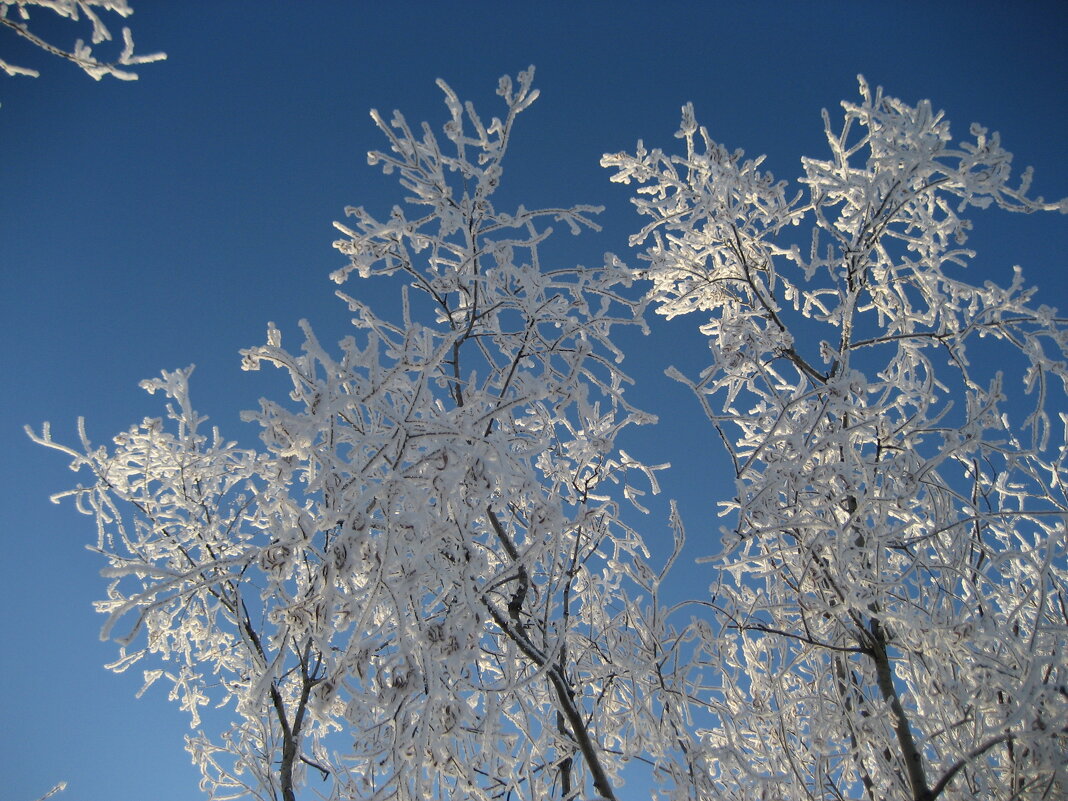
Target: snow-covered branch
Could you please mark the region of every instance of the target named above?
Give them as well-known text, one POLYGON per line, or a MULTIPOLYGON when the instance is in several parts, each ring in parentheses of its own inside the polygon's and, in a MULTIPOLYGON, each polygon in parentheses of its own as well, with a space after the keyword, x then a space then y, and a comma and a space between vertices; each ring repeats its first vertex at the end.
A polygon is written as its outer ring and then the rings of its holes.
MULTIPOLYGON (((110 12, 126 18, 134 12, 125 0, 6 0, 0 3, 0 25, 42 50, 76 65, 97 81, 108 75, 121 80, 136 80, 138 75, 129 68, 166 59, 165 53, 153 53, 146 55, 135 55, 132 35, 129 28, 122 27, 123 48, 115 61, 100 61, 91 48, 112 40, 112 35, 98 12, 110 12), (78 38, 69 49, 48 41, 31 29, 31 8, 48 10, 62 18, 78 23, 83 18, 91 24, 91 45, 78 38)), ((38 77, 38 70, 15 65, 0 59, 0 68, 10 76, 20 75, 38 77)))

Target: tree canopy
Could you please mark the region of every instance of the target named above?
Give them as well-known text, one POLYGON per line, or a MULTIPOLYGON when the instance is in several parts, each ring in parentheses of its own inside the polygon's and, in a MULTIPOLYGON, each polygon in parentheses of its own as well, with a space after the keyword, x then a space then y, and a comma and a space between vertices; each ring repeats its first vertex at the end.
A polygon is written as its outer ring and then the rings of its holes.
POLYGON ((596 207, 501 210, 495 199, 516 118, 537 99, 532 69, 498 83, 503 113, 487 120, 440 81, 448 114, 441 129, 371 112, 389 147, 368 160, 398 178, 404 193, 386 217, 351 207, 336 246, 348 261, 334 281, 397 281, 397 309, 372 308, 351 289, 337 292, 353 316, 353 334, 328 349, 305 322, 298 351, 282 347, 282 331, 269 324, 265 344, 244 351, 246 370, 275 365, 288 375, 292 392, 245 415, 261 427, 261 447, 242 449, 205 425, 189 400, 190 369, 167 371, 142 386, 167 397, 166 418, 144 420, 106 447, 55 443, 47 427, 32 437, 67 454, 93 480, 65 494, 97 522, 96 548, 108 562, 104 634, 120 643, 114 670, 142 667, 147 685, 163 679, 197 726, 201 707, 218 704, 233 714, 229 729, 190 735, 187 745, 211 797, 295 798, 304 786, 336 799, 618 799, 628 771, 645 770, 660 799, 1040 799, 1068 793, 1068 546, 1064 478, 1068 329, 1056 310, 1037 303, 1017 271, 1007 286, 967 282, 969 209, 1068 210, 1029 195, 1030 172, 1015 179, 998 135, 974 125, 967 141, 953 142, 948 121, 925 100, 913 107, 865 84, 839 124, 824 113, 828 158, 802 158, 803 178, 794 190, 740 152, 719 146, 684 106, 677 153, 644 146, 602 158, 614 181, 633 186, 636 211, 648 222, 630 239, 637 259, 609 254, 596 268, 542 260, 553 226, 596 231, 596 207), (679 603, 662 598, 685 540, 684 520, 673 512, 674 551, 650 553, 641 498, 672 472, 617 447, 620 432, 656 419, 628 402, 619 327, 644 325, 650 311, 684 324, 696 312, 709 363, 696 377, 663 365, 693 392, 734 465, 733 496, 722 498, 721 551, 703 562, 709 579, 679 603))

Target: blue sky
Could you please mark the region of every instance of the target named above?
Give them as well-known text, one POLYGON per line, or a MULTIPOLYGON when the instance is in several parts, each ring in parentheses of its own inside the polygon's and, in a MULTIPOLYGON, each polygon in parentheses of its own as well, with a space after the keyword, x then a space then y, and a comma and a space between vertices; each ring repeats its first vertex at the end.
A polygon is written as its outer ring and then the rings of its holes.
MULTIPOLYGON (((856 97, 856 74, 910 102, 930 97, 964 135, 973 120, 999 131, 1020 166, 1035 165, 1035 191, 1050 198, 1067 195, 1068 8, 1063 3, 907 2, 735 3, 181 2, 133 0, 131 24, 140 51, 166 50, 168 61, 143 67, 139 83, 94 82, 71 66, 33 51, 0 30, 0 58, 41 69, 40 79, 0 77, 0 126, 6 153, 0 161, 0 332, 7 388, 0 401, 0 490, 6 518, 0 576, 6 612, 0 660, 0 769, 7 799, 32 801, 62 778, 71 783, 62 801, 183 801, 202 797, 181 742, 187 722, 159 685, 138 701, 139 676, 105 672, 116 648, 96 638, 101 621, 89 605, 104 593, 99 561, 81 547, 94 539, 92 521, 46 499, 76 481, 60 457, 28 442, 21 426, 51 420, 58 439, 73 441, 79 414, 100 443, 160 408, 136 383, 163 370, 195 363, 194 401, 229 437, 253 444, 257 431, 237 418, 262 395, 285 392, 281 374, 240 372, 238 349, 262 342, 267 320, 290 332, 307 316, 325 342, 342 335, 348 316, 326 275, 343 264, 331 225, 349 204, 384 210, 400 199, 393 183, 366 165, 365 152, 383 145, 366 111, 401 108, 411 120, 444 121, 437 76, 492 116, 497 77, 535 64, 542 96, 518 124, 501 196, 527 206, 604 203, 603 233, 563 240, 569 259, 595 265, 607 249, 623 254, 637 218, 598 162, 602 153, 633 148, 637 139, 671 148, 680 105, 693 100, 699 119, 723 144, 769 155, 767 166, 784 179, 798 175, 800 155, 824 155, 819 110, 856 97)), ((660 375, 666 364, 701 365, 700 340, 683 324, 634 341, 626 366, 639 380, 637 403, 665 418, 662 428, 623 444, 647 462, 673 461, 680 466, 665 491, 680 497, 692 540, 714 546, 713 502, 726 486, 722 463, 690 452, 717 449, 690 396, 660 375)), ((1049 305, 1068 308, 1068 227, 1059 215, 1023 217, 991 213, 976 219, 977 279, 1002 278, 1018 262, 1049 305)), ((54 37, 71 41, 83 32, 57 25, 54 37)), ((666 524, 654 517, 649 538, 666 536, 666 524)))

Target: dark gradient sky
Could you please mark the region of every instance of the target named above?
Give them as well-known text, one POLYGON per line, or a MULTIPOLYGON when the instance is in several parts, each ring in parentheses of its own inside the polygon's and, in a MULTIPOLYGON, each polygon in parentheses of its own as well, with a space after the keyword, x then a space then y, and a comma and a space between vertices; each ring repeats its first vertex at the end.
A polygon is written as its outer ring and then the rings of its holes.
MULTIPOLYGON (((727 146, 768 154, 767 167, 784 179, 797 177, 800 155, 825 156, 819 109, 857 98, 856 74, 910 102, 929 97, 963 136, 972 120, 999 131, 1020 165, 1036 166, 1035 192, 1051 198, 1067 195, 1068 6, 1062 3, 864 2, 494 2, 216 2, 132 0, 138 49, 168 51, 168 61, 143 67, 139 83, 94 82, 73 67, 30 50, 0 30, 0 58, 40 68, 41 79, 0 77, 0 268, 4 373, 0 429, 4 526, 0 582, 6 611, 0 665, 0 797, 32 801, 62 778, 71 782, 61 801, 188 801, 202 797, 181 741, 187 722, 159 685, 137 701, 140 674, 111 675, 102 668, 116 650, 96 637, 101 622, 89 604, 104 594, 97 557, 81 548, 95 539, 91 520, 46 499, 76 480, 58 456, 30 444, 20 427, 51 420, 58 438, 73 441, 79 414, 98 442, 161 409, 136 383, 165 369, 197 363, 193 400, 230 438, 255 443, 256 429, 237 419, 261 395, 285 392, 283 375, 241 373, 237 349, 262 342, 267 321, 275 321, 295 344, 296 320, 309 317, 325 342, 342 335, 348 316, 326 276, 344 261, 330 246, 346 204, 382 211, 401 199, 393 183, 366 165, 365 151, 384 146, 366 111, 401 108, 411 120, 445 121, 435 78, 444 78, 487 117, 501 111, 493 92, 498 76, 536 64, 541 97, 517 124, 499 205, 606 204, 602 234, 560 238, 555 256, 594 265, 607 249, 623 255, 637 218, 598 162, 602 153, 633 148, 637 140, 671 149, 681 104, 693 100, 700 122, 727 146)), ((636 402, 665 419, 661 428, 623 441, 640 459, 679 465, 664 490, 680 498, 696 553, 715 550, 714 501, 730 488, 712 436, 683 389, 660 375, 668 363, 697 368, 703 354, 691 323, 626 340, 636 402)), ((977 279, 1006 278, 1018 262, 1049 305, 1068 307, 1065 217, 986 213, 976 220, 977 279)), ((659 505, 647 527, 656 548, 668 531, 659 505)), ((346 288, 391 304, 373 285, 346 288)), ((70 26, 48 28, 61 38, 76 38, 70 26)), ((700 587, 699 569, 681 574, 700 587)))

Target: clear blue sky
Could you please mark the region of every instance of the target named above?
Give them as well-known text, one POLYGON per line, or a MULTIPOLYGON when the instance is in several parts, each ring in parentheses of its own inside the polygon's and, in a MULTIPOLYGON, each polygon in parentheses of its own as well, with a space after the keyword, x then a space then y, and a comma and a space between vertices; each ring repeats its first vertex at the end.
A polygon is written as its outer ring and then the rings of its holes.
MULTIPOLYGON (((46 499, 75 480, 59 456, 30 444, 20 427, 50 419, 58 437, 73 441, 79 414, 99 442, 160 409, 136 384, 161 370, 197 363, 193 400, 230 437, 253 443, 257 431, 236 418, 262 394, 284 392, 282 375, 241 373, 237 349, 262 342, 267 320, 291 332, 300 317, 310 318, 326 341, 341 333, 348 317, 326 275, 342 264, 331 225, 348 203, 383 210, 399 199, 393 184, 366 165, 365 152, 383 146, 366 110, 401 108, 411 120, 443 121, 437 76, 492 116, 497 76, 535 64, 542 97, 521 120, 506 167, 504 196, 529 206, 605 203, 604 233, 566 241, 576 262, 597 263, 605 249, 622 253, 637 219, 597 161, 603 152, 632 149, 637 139, 671 148, 680 105, 693 100, 700 120, 724 144, 769 156, 768 165, 780 178, 796 177, 801 154, 824 155, 819 110, 856 97, 857 72, 909 102, 930 97, 964 135, 973 120, 999 131, 1020 166, 1035 165, 1037 194, 1068 196, 1068 6, 1061 2, 644 2, 186 2, 134 0, 131 24, 140 51, 166 50, 168 61, 143 67, 139 83, 94 82, 71 66, 30 50, 0 30, 0 58, 41 69, 41 79, 0 77, 0 295, 4 390, 0 418, 4 617, 0 664, 0 797, 32 801, 62 778, 71 784, 61 801, 192 801, 202 796, 181 742, 187 720, 166 698, 162 682, 138 701, 139 674, 111 675, 101 667, 116 651, 96 638, 101 621, 89 605, 105 591, 97 559, 81 547, 94 539, 92 521, 46 499)), ((714 546, 713 502, 725 487, 721 463, 691 459, 685 446, 716 449, 689 396, 659 375, 669 360, 683 366, 700 364, 700 342, 677 327, 637 343, 626 366, 642 381, 634 397, 667 420, 658 433, 623 443, 645 460, 681 463, 666 492, 681 497, 692 538, 714 546)), ((1068 308, 1065 217, 991 214, 976 220, 977 278, 1005 278, 1017 262, 1051 305, 1068 308)), ((658 518, 649 527, 654 539, 667 530, 658 518)), ((61 39, 77 36, 70 26, 53 29, 61 39)))

